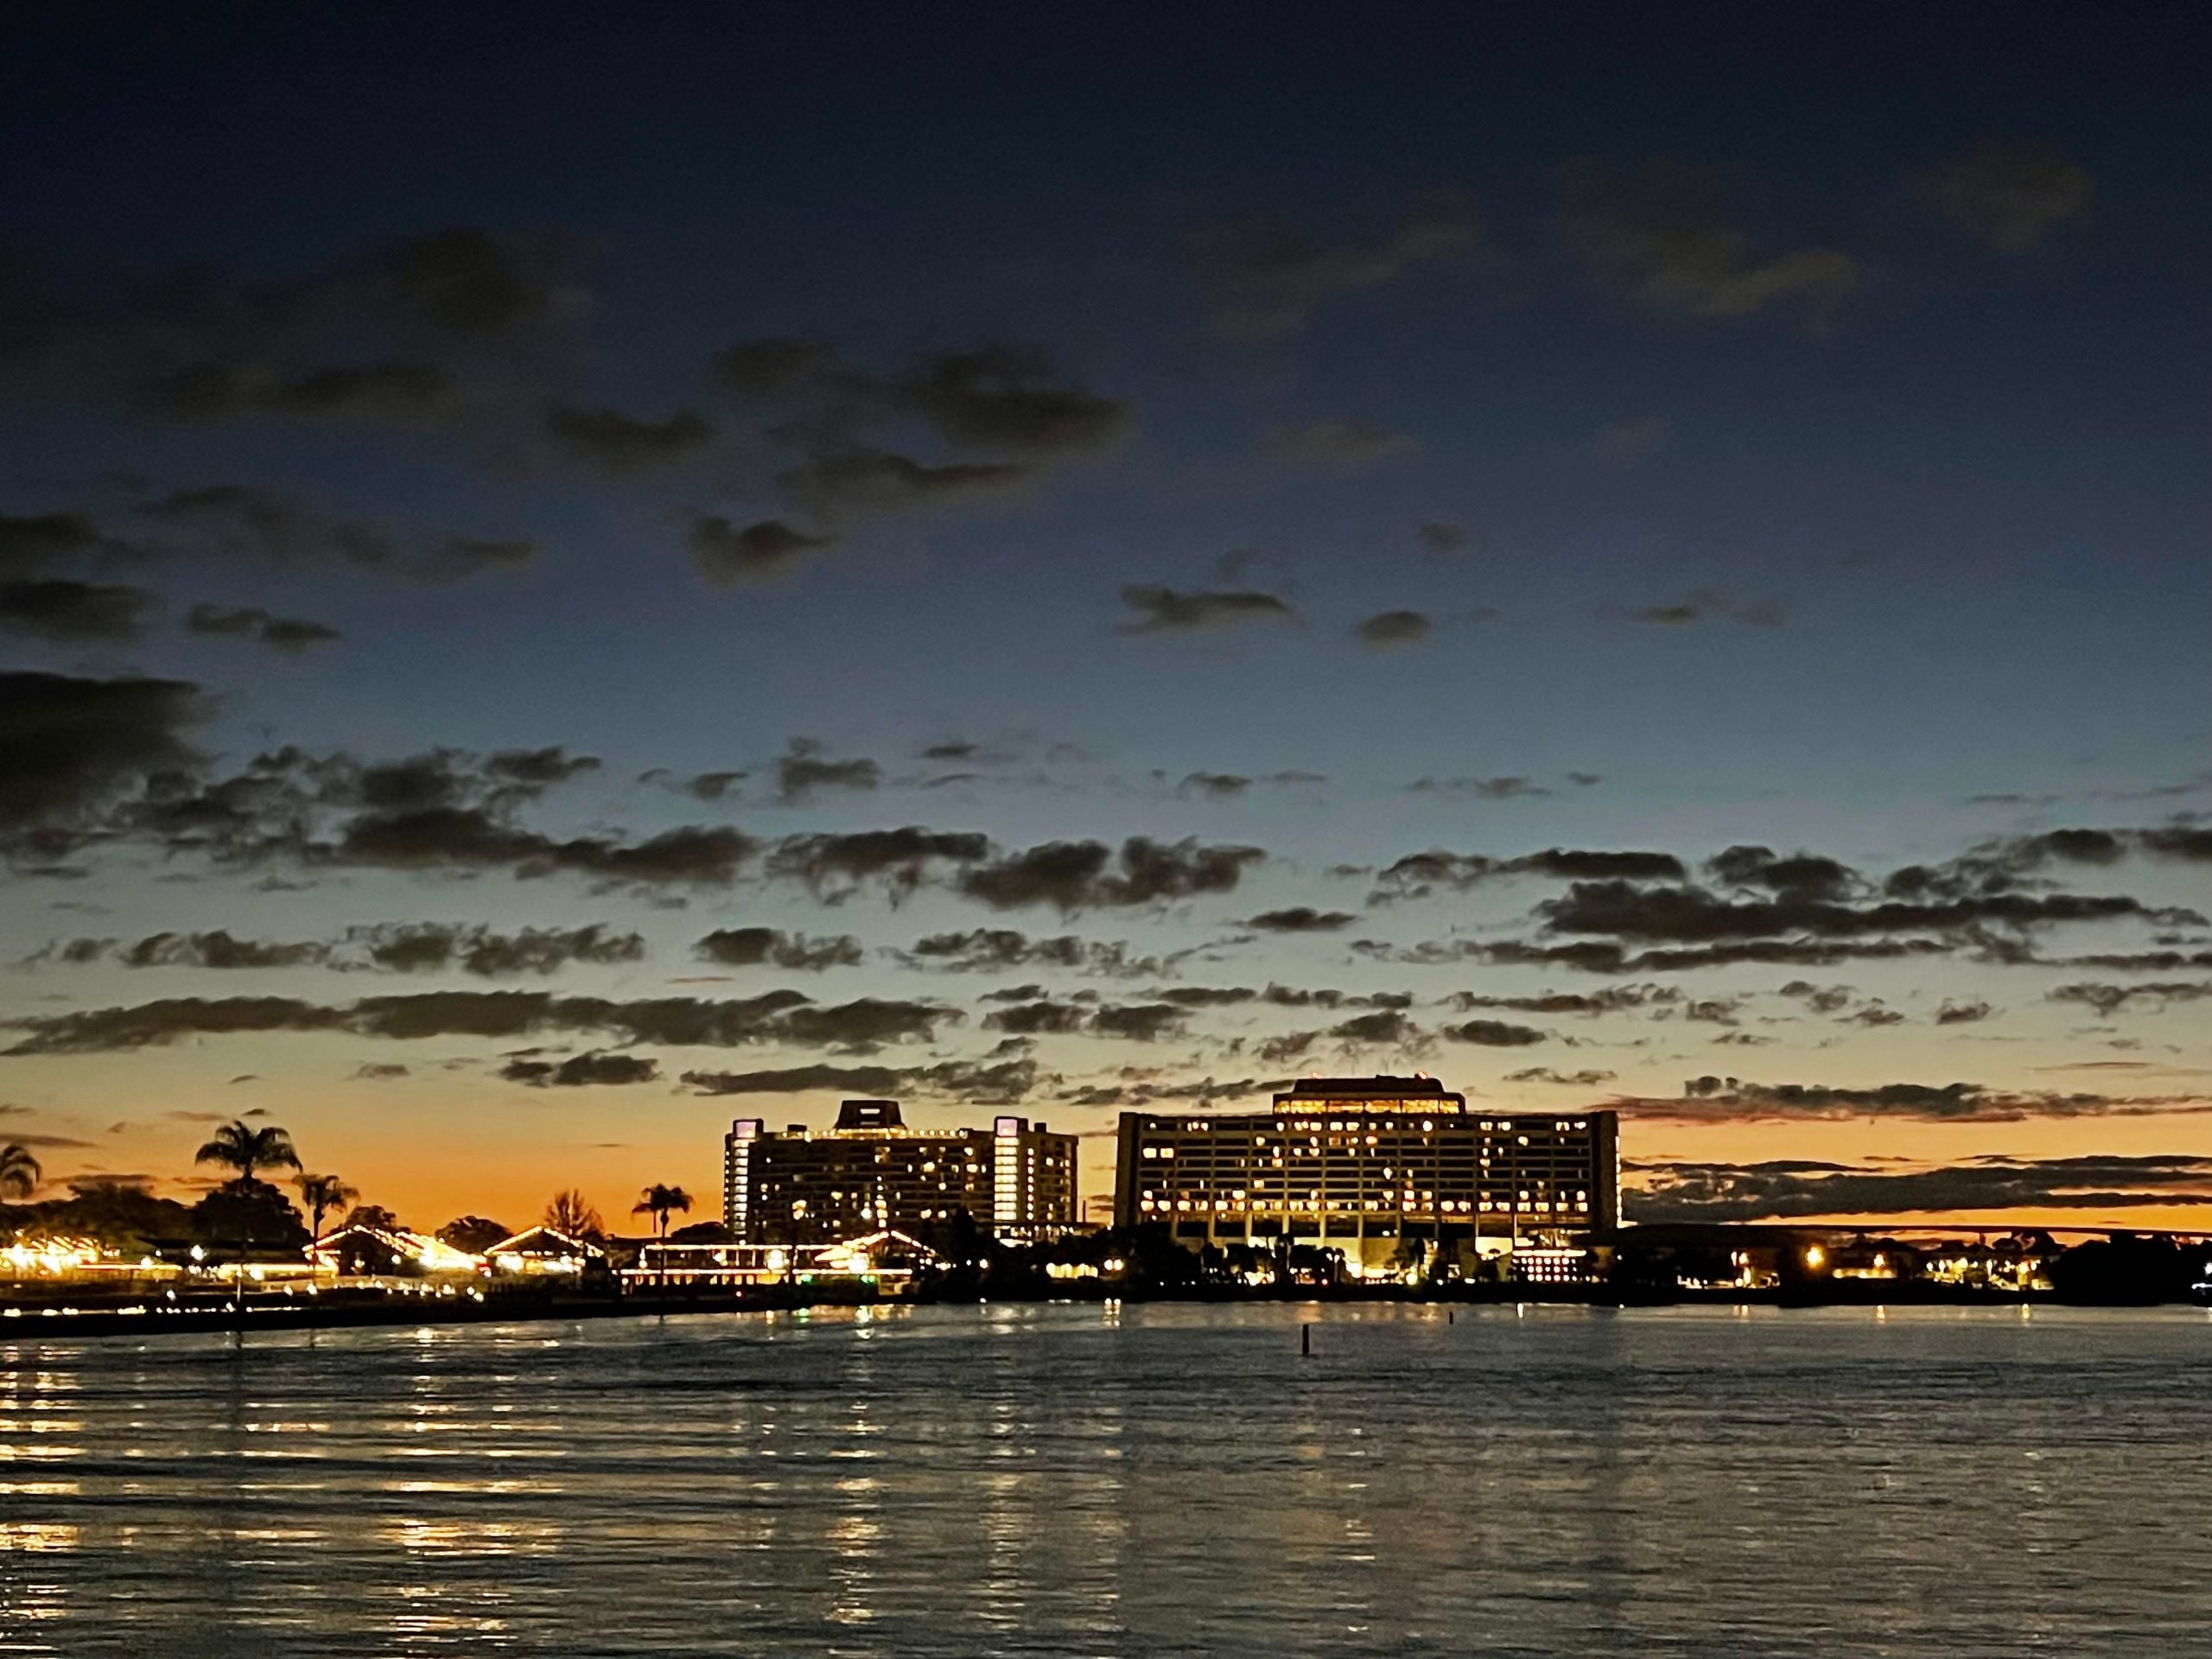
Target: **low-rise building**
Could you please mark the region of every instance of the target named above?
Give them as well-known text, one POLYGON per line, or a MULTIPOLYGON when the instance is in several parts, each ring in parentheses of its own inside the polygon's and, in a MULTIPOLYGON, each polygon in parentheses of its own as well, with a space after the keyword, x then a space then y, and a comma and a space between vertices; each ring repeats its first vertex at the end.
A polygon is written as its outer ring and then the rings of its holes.
POLYGON ((1051 1237, 1077 1224, 1077 1139, 1020 1116, 998 1116, 988 1129, 922 1130, 908 1127, 895 1100, 846 1100, 835 1127, 819 1135, 798 1124, 777 1134, 759 1119, 737 1119, 725 1141, 725 1226, 741 1242, 785 1246, 838 1243, 891 1229, 921 1233, 963 1214, 982 1230, 1006 1239, 1051 1237))

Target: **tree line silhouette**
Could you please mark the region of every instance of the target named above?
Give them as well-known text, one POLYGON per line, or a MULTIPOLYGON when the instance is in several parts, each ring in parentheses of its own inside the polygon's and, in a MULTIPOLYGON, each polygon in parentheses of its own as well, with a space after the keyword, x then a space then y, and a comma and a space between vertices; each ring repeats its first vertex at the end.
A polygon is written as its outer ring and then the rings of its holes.
MULTIPOLYGON (((399 1217, 386 1205, 360 1203, 360 1192, 338 1174, 308 1171, 287 1129, 238 1119, 219 1126, 195 1152, 194 1164, 226 1169, 229 1175, 192 1203, 159 1196, 143 1181, 99 1176, 68 1183, 67 1195, 33 1201, 45 1182, 44 1169, 30 1147, 17 1142, 0 1143, 0 1236, 43 1234, 89 1239, 124 1251, 185 1242, 282 1250, 302 1248, 340 1228, 402 1231, 399 1217), (264 1175, 289 1170, 296 1203, 264 1175)), ((597 1243, 609 1236, 601 1213, 579 1188, 555 1192, 537 1222, 569 1238, 597 1243)), ((464 1214, 435 1229, 435 1236, 454 1248, 480 1253, 518 1230, 491 1217, 464 1214)), ((682 1186, 655 1183, 644 1189, 630 1213, 652 1217, 657 1237, 667 1239, 672 1215, 690 1212, 695 1200, 682 1186)))

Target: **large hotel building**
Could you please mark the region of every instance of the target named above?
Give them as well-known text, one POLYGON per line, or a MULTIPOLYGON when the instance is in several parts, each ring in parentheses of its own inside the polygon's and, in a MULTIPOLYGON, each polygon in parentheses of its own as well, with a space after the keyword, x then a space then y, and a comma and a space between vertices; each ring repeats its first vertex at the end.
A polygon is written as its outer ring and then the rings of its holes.
POLYGON ((1233 1244, 1273 1249, 1280 1240, 1341 1250, 1355 1271, 1389 1270, 1406 1240, 1479 1257, 1514 1254, 1516 1271, 1531 1277, 1618 1225, 1618 1120, 1611 1111, 1541 1112, 1475 1108, 1432 1078, 1377 1077, 1301 1080, 1274 1098, 1273 1110, 1221 1115, 1121 1115, 1115 1215, 1120 1227, 1163 1223, 1185 1248, 1233 1244))
POLYGON ((742 1241, 781 1245, 836 1243, 889 1228, 914 1233, 964 1212, 979 1226, 1002 1238, 1051 1236, 1073 1227, 1080 1215, 1077 1187, 1077 1138, 1018 1116, 999 1116, 988 1130, 922 1131, 906 1127, 897 1101, 847 1100, 831 1131, 813 1135, 802 1124, 773 1133, 760 1119, 738 1119, 725 1141, 724 1224, 742 1241))

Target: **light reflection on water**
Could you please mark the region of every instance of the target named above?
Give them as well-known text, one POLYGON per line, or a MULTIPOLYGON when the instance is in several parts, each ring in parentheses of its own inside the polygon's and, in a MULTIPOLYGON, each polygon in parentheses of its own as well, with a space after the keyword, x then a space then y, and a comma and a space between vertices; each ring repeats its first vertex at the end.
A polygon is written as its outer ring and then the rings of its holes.
POLYGON ((0 1654, 1402 1655, 2121 1656, 2212 1653, 2212 1461, 2203 1382, 2212 1325, 2202 1313, 1497 1310, 1139 1306, 928 1310, 282 1336, 0 1344, 0 1654), (1316 1321, 1313 1357, 1298 1357, 1300 1321, 1316 1321))

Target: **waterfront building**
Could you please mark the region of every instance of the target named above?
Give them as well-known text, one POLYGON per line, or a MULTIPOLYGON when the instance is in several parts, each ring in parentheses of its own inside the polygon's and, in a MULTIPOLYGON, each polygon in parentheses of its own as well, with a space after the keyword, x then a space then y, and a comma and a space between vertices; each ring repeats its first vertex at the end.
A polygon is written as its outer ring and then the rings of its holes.
POLYGON ((582 1279, 589 1271, 606 1263, 607 1251, 599 1245, 541 1224, 523 1230, 490 1246, 483 1255, 495 1271, 512 1276, 582 1279))
POLYGON ((835 1243, 790 1246, 757 1243, 646 1241, 640 1244, 634 1262, 618 1274, 626 1294, 725 1289, 744 1291, 785 1285, 825 1287, 846 1284, 894 1294, 908 1287, 916 1274, 941 1259, 924 1243, 895 1230, 887 1229, 835 1243))
POLYGON ((1573 1278, 1592 1236, 1618 1226, 1618 1156, 1616 1117, 1611 1111, 1541 1112, 1475 1107, 1432 1077, 1301 1078, 1266 1111, 1209 1115, 1122 1113, 1119 1130, 1115 1220, 1121 1228, 1163 1224, 1186 1249, 1310 1247, 1342 1252, 1347 1269, 1360 1275, 1468 1268, 1483 1258, 1520 1255, 1509 1269, 1554 1281, 1573 1278))
POLYGON ((310 1245, 306 1255, 316 1274, 332 1274, 340 1281, 364 1281, 444 1275, 475 1279, 486 1272, 486 1256, 454 1248, 435 1236, 403 1229, 350 1223, 322 1236, 310 1245))
POLYGON ((1077 1224, 1077 1139, 1020 1116, 998 1116, 988 1129, 920 1130, 905 1125, 899 1102, 850 1099, 842 1103, 834 1128, 817 1135, 798 1124, 776 1134, 758 1119, 737 1119, 725 1141, 725 1226, 741 1242, 787 1246, 839 1243, 891 1228, 919 1234, 963 1213, 981 1229, 1003 1239, 1055 1237, 1077 1224))

